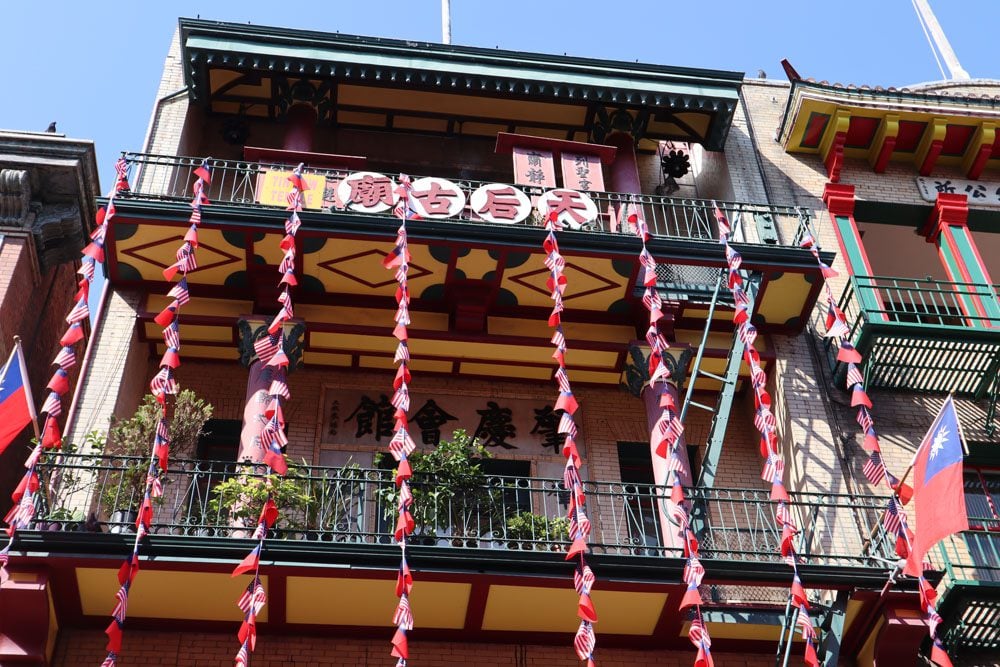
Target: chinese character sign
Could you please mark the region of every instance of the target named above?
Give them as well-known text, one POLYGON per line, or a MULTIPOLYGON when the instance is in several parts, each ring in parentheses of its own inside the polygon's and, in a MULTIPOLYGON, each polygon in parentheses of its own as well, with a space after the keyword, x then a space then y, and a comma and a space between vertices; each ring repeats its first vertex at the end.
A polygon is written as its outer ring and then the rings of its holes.
POLYGON ((397 201, 399 197, 396 191, 396 186, 392 179, 382 174, 374 172, 357 172, 351 174, 339 183, 337 193, 339 198, 350 210, 366 213, 379 213, 389 210, 397 201))
POLYGON ((512 152, 515 178, 515 183, 538 187, 556 187, 556 182, 553 155, 551 151, 539 149, 514 147, 512 152))
POLYGON ((412 205, 418 215, 423 218, 447 218, 457 216, 465 206, 466 198, 460 187, 453 183, 444 179, 433 177, 425 177, 413 181, 411 195, 412 205))
POLYGON ((917 177, 916 181, 921 197, 928 202, 936 202, 938 194, 965 194, 968 198, 969 205, 973 207, 979 206, 1000 207, 1000 182, 985 182, 937 177, 917 177))
POLYGON ((586 192, 595 191, 605 191, 604 182, 600 159, 595 155, 588 155, 568 153, 564 152, 561 156, 561 164, 564 188, 586 192))
POLYGON ((478 217, 489 222, 511 224, 523 221, 530 215, 532 207, 529 198, 520 190, 509 185, 493 183, 481 186, 470 195, 470 208, 478 217))
MULTIPOLYGON (((293 173, 290 171, 267 170, 257 176, 257 200, 260 204, 286 207, 289 187, 289 178, 293 173)), ((323 175, 306 173, 302 177, 310 189, 303 191, 304 199, 303 207, 309 209, 321 209, 324 205, 323 196, 327 182, 323 175)))
POLYGON ((573 230, 579 230, 585 225, 594 221, 598 215, 597 207, 587 194, 573 190, 563 189, 556 189, 548 191, 538 199, 537 207, 544 220, 552 211, 557 214, 559 222, 573 230))
MULTIPOLYGON (((434 447, 442 441, 450 439, 454 429, 464 429, 492 450, 522 455, 544 455, 561 456, 561 439, 558 433, 558 424, 563 411, 555 408, 551 401, 444 394, 432 397, 415 394, 411 396, 411 422, 419 431, 419 438, 413 437, 425 448, 434 447)), ((322 419, 319 432, 322 445, 358 445, 375 448, 385 444, 392 438, 394 409, 388 396, 379 391, 331 388, 324 390, 322 419)))

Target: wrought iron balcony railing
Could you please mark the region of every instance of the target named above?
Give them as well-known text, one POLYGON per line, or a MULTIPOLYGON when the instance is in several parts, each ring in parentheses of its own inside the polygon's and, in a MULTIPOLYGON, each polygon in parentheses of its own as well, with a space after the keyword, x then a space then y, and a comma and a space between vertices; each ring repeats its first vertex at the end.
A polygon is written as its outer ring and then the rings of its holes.
MULTIPOLYGON (((413 480, 416 544, 445 548, 559 551, 568 547, 566 514, 568 495, 559 479, 489 476, 481 483, 462 489, 437 486, 418 477, 413 480)), ((390 471, 355 467, 297 466, 274 490, 283 513, 271 538, 377 545, 393 545, 394 488, 390 471)), ((34 528, 118 533, 134 531, 135 514, 145 482, 146 460, 132 457, 66 455, 38 466, 42 480, 34 528)), ((216 537, 248 537, 263 501, 264 478, 259 468, 233 462, 181 460, 172 462, 155 515, 154 534, 216 537)), ((887 539, 879 521, 887 499, 829 494, 794 494, 790 506, 802 530, 797 548, 805 564, 889 570, 895 561, 891 539, 887 539)), ((780 532, 775 527, 775 506, 766 490, 734 489, 690 489, 692 515, 703 558, 750 563, 779 563, 780 532)), ((636 557, 681 557, 680 546, 669 546, 672 526, 664 524, 660 509, 670 496, 650 485, 592 481, 585 483, 592 526, 591 542, 594 553, 636 557)))
MULTIPOLYGON (((622 207, 631 204, 641 207, 651 233, 658 237, 697 240, 715 240, 717 236, 713 202, 705 200, 608 192, 588 192, 599 212, 599 219, 584 227, 585 231, 616 234, 632 234, 630 226, 615 221, 621 214, 622 207)), ((267 191, 265 176, 268 172, 288 172, 295 166, 250 161, 210 159, 212 181, 205 192, 214 205, 234 205, 244 207, 285 209, 284 192, 278 197, 267 191)), ((719 206, 732 224, 736 242, 769 245, 796 245, 810 226, 810 211, 806 208, 719 202, 719 206)), ((136 153, 123 153, 129 164, 131 192, 119 196, 170 201, 190 201, 192 184, 196 180, 193 171, 202 164, 202 158, 136 153)), ((315 177, 323 189, 322 196, 307 200, 307 207, 320 211, 365 215, 344 207, 335 195, 336 185, 351 172, 345 170, 307 167, 304 175, 315 177)), ((457 223, 495 224, 482 220, 468 204, 456 217, 448 219, 457 223)), ((486 182, 466 179, 449 179, 463 190, 467 203, 471 193, 486 182)), ((530 197, 543 194, 543 188, 518 185, 530 197)), ((521 225, 540 225, 538 215, 524 221, 521 225)), ((376 215, 391 217, 391 211, 376 215)))
POLYGON ((1000 523, 994 519, 970 517, 969 521, 978 529, 948 537, 939 544, 937 555, 932 551, 931 556, 943 566, 947 588, 940 605, 940 610, 947 620, 943 635, 946 645, 951 649, 1000 650, 1000 523))
POLYGON ((997 286, 992 285, 878 276, 852 276, 839 302, 851 328, 851 340, 866 358, 864 370, 868 387, 885 388, 937 393, 954 393, 988 401, 986 430, 992 433, 1000 384, 1000 315, 1000 303, 997 286))

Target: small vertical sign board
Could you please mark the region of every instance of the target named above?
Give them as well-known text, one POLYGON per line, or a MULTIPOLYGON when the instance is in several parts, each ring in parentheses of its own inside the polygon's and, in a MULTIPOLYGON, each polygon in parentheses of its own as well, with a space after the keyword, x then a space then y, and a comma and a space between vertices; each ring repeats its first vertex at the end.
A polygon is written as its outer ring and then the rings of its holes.
POLYGON ((539 187, 556 187, 556 182, 553 153, 551 150, 515 146, 512 150, 515 184, 539 187))
POLYGON ((596 155, 592 155, 567 152, 561 152, 561 165, 564 188, 585 192, 595 191, 600 192, 605 191, 603 175, 600 158, 596 155))

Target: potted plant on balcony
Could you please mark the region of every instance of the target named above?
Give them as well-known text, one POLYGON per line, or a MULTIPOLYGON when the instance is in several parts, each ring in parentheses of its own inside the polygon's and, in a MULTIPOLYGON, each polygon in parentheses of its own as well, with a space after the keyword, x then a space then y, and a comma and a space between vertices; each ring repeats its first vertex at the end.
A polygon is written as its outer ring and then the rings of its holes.
POLYGON ((308 477, 298 465, 290 464, 285 476, 257 472, 253 464, 240 465, 236 474, 213 487, 211 491, 212 497, 207 506, 208 518, 202 520, 202 524, 217 522, 232 537, 249 537, 255 528, 263 508, 270 495, 281 514, 272 532, 272 537, 279 537, 285 534, 304 530, 308 523, 308 511, 313 502, 308 477))
MULTIPOLYGON (((468 435, 464 429, 454 430, 451 440, 441 440, 433 450, 413 452, 409 457, 413 473, 411 484, 413 499, 412 512, 416 525, 415 538, 426 544, 437 544, 444 541, 455 546, 477 546, 485 527, 492 526, 499 494, 489 487, 488 477, 481 467, 481 461, 493 456, 477 439, 468 435)), ((386 484, 377 490, 386 520, 392 520, 396 517, 398 492, 394 484, 386 484)), ((375 459, 376 467, 383 467, 388 455, 380 452, 375 459)))
MULTIPOLYGON (((101 482, 101 507, 112 525, 111 532, 132 532, 144 493, 153 441, 162 408, 153 395, 146 395, 134 414, 127 419, 113 420, 103 452, 106 463, 110 468, 101 482)), ((176 457, 193 457, 203 425, 211 416, 213 409, 211 405, 199 398, 191 390, 182 390, 167 407, 171 442, 171 456, 176 457)), ((101 446, 94 443, 96 450, 101 446)))
POLYGON ((508 546, 513 549, 530 550, 562 550, 561 542, 567 542, 569 533, 569 521, 564 517, 547 517, 526 511, 522 511, 507 517, 505 525, 505 536, 508 541, 508 546))
POLYGON ((342 542, 348 541, 353 542, 360 541, 364 532, 365 510, 366 471, 362 470, 361 466, 349 459, 346 463, 338 468, 323 468, 313 479, 310 490, 311 499, 308 512, 308 531, 305 536, 307 540, 326 540, 342 542))

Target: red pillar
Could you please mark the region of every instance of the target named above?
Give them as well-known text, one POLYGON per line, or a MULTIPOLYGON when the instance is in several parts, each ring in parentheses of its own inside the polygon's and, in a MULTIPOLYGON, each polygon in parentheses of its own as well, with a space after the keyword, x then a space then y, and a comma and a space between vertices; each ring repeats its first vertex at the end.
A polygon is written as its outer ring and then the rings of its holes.
POLYGON ((283 150, 302 152, 311 152, 313 148, 314 135, 318 116, 316 109, 308 104, 301 103, 291 106, 285 116, 286 130, 283 146, 283 150))
POLYGON ((642 190, 632 136, 622 132, 615 132, 607 137, 606 143, 616 147, 615 157, 610 168, 609 189, 613 192, 641 194, 642 190))
POLYGON ((237 460, 241 462, 262 463, 264 458, 264 450, 260 443, 260 434, 265 422, 264 413, 267 406, 269 396, 268 392, 273 376, 273 369, 254 359, 249 368, 246 397, 240 441, 240 445, 237 460))
MULTIPOLYGON (((647 430, 651 433, 662 411, 660 404, 664 393, 670 394, 679 410, 681 402, 676 386, 671 383, 658 382, 655 386, 647 386, 643 389, 642 396, 646 411, 647 421, 647 430)), ((683 545, 682 533, 679 526, 674 525, 666 512, 667 507, 665 502, 658 502, 657 507, 664 546, 671 547, 679 547, 683 545)), ((668 461, 656 454, 651 444, 650 451, 655 485, 660 488, 662 497, 669 497, 671 483, 668 487, 668 461)), ((682 433, 677 443, 678 454, 683 464, 684 470, 678 474, 682 485, 689 487, 692 483, 690 467, 685 439, 682 433)))

